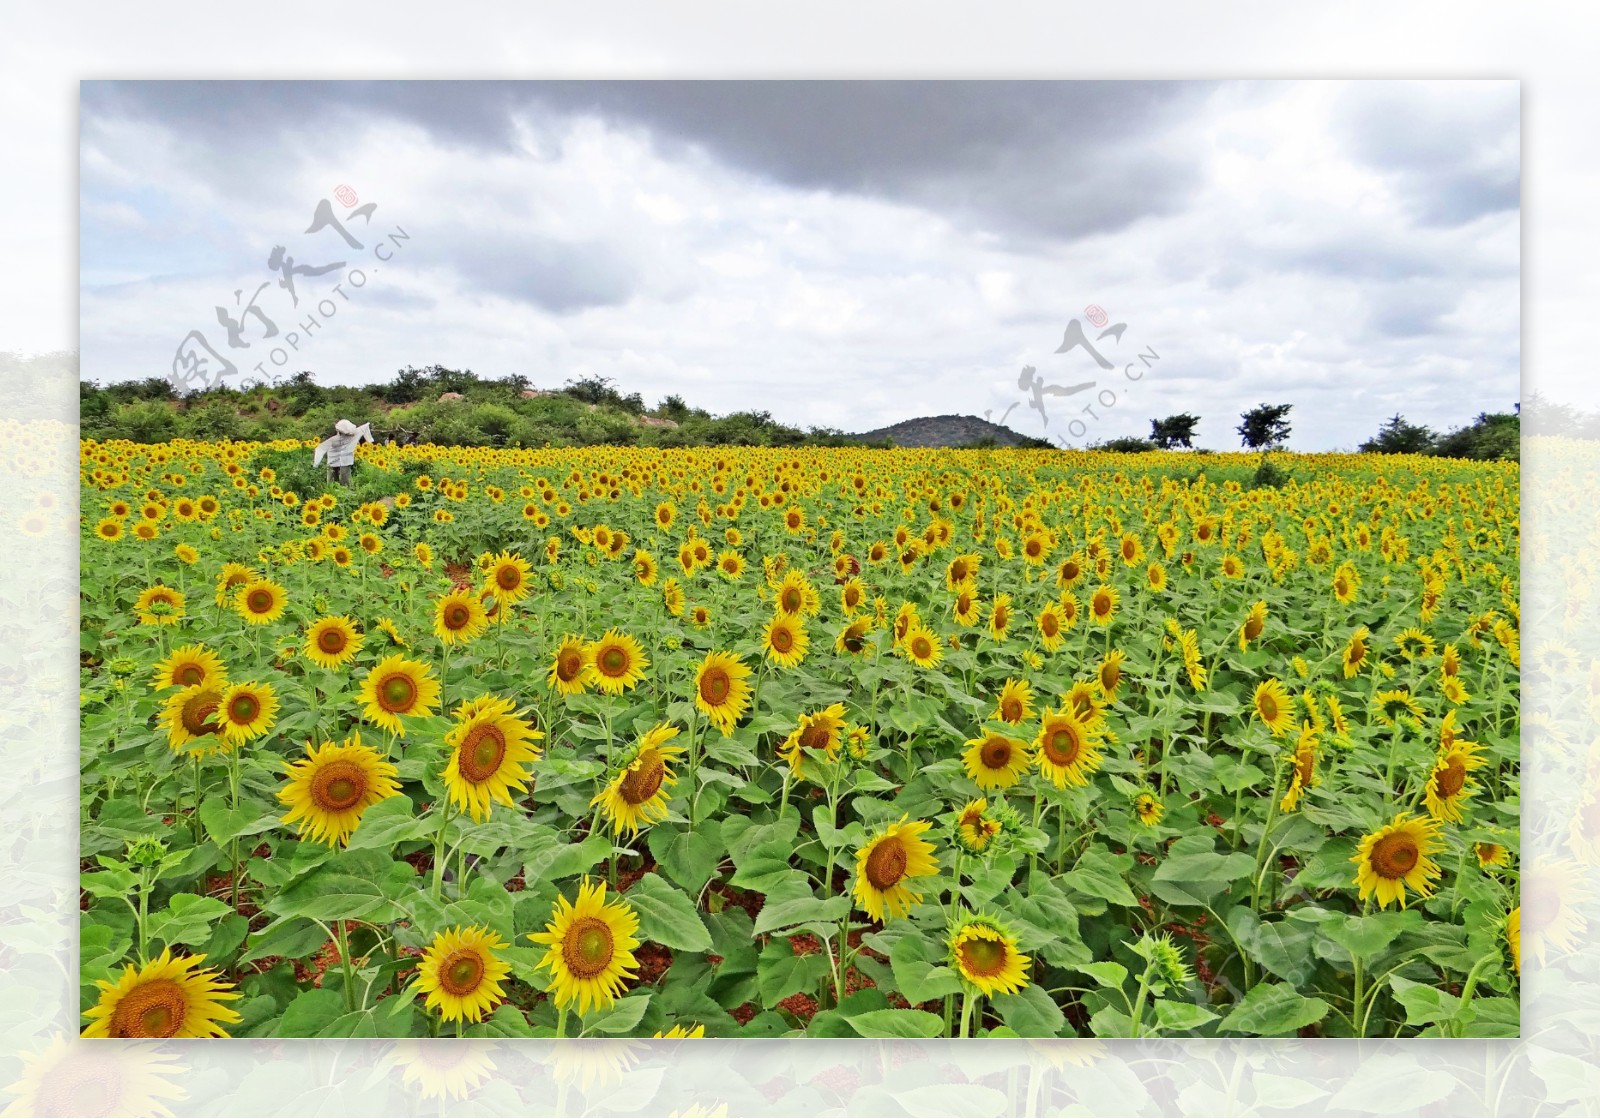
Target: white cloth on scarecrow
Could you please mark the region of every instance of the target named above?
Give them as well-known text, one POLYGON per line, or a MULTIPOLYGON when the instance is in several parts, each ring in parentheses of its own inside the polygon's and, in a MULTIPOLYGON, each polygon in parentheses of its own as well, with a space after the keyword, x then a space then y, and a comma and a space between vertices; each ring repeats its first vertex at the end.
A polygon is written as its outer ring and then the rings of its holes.
POLYGON ((342 418, 335 425, 336 434, 319 444, 314 453, 313 465, 319 465, 325 457, 330 467, 352 466, 354 462, 356 445, 362 441, 375 442, 369 424, 356 425, 342 418))

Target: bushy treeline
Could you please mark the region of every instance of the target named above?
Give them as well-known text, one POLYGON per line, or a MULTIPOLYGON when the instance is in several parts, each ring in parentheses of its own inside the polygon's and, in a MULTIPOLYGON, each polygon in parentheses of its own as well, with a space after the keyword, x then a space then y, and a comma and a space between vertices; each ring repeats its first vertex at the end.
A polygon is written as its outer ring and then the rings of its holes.
POLYGON ((222 386, 180 397, 163 377, 100 386, 80 381, 80 413, 84 437, 153 443, 179 438, 210 440, 323 439, 331 433, 338 419, 371 424, 377 439, 471 446, 527 447, 611 444, 657 446, 749 445, 756 446, 839 445, 857 441, 839 431, 822 428, 801 429, 775 421, 766 411, 743 411, 717 417, 672 395, 648 409, 639 393, 622 394, 608 378, 589 377, 535 396, 527 378, 518 374, 493 380, 438 366, 402 369, 393 381, 361 387, 319 385, 310 373, 300 373, 277 384, 238 388, 222 386))

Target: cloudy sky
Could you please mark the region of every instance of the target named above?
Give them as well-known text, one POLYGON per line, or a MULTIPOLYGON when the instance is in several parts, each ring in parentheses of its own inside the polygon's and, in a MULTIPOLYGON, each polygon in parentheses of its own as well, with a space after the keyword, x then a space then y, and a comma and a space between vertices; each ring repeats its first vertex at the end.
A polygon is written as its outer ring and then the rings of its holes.
POLYGON ((493 376, 520 372, 542 387, 599 374, 653 403, 670 392, 717 413, 756 407, 790 423, 862 430, 927 413, 988 414, 1021 431, 1076 443, 1147 431, 1151 416, 1198 413, 1202 446, 1235 447, 1238 412, 1262 400, 1293 403, 1296 449, 1352 448, 1392 412, 1444 429, 1486 410, 1509 410, 1519 394, 1520 95, 1517 82, 386 83, 84 82, 80 118, 82 375, 103 382, 169 373, 178 344, 196 330, 245 377, 312 370, 324 384, 388 381, 399 367, 437 363, 493 376), (1112 368, 1103 370, 1083 348, 1055 354, 1074 318, 1112 368), (1062 393, 1042 396, 1043 415, 1018 381, 1024 365, 1062 393), (279 246, 298 271, 293 300, 270 260, 279 246), (1102 338, 1085 310, 1094 304, 1125 329, 1102 338), (322 199, 348 235, 313 221, 322 199), (217 307, 241 324, 233 347, 217 307))

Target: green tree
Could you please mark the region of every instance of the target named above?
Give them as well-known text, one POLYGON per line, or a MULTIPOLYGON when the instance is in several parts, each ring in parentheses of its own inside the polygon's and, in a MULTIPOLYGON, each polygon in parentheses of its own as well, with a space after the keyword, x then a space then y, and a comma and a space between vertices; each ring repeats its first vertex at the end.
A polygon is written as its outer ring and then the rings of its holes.
POLYGON ((1199 417, 1188 413, 1180 413, 1161 419, 1152 419, 1150 442, 1161 449, 1170 450, 1180 446, 1187 448, 1193 448, 1194 430, 1199 421, 1199 417))
POLYGON ((1241 414, 1241 423, 1236 429, 1242 438, 1242 446, 1252 450, 1269 450, 1281 447, 1288 439, 1291 427, 1287 417, 1293 406, 1289 404, 1271 404, 1263 403, 1241 414))
POLYGON ((1382 425, 1376 435, 1361 444, 1358 449, 1362 453, 1407 454, 1424 454, 1432 450, 1435 444, 1435 435, 1427 426, 1410 423, 1397 413, 1382 425))

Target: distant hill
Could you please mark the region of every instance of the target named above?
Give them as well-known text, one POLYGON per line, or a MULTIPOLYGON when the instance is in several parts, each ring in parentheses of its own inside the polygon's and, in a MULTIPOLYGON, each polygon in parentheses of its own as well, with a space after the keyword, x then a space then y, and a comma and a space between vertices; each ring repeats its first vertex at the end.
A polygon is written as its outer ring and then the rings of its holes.
POLYGON ((992 441, 994 445, 1007 447, 1039 445, 1039 441, 1018 433, 1007 427, 970 415, 942 415, 909 419, 890 426, 862 433, 854 437, 863 441, 892 440, 896 447, 940 448, 968 446, 992 441))

